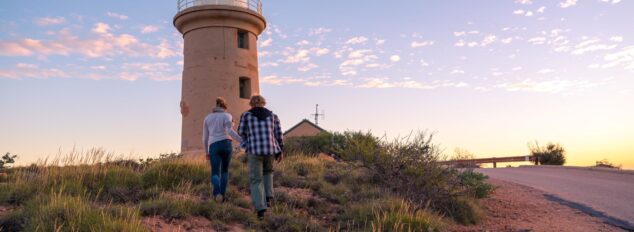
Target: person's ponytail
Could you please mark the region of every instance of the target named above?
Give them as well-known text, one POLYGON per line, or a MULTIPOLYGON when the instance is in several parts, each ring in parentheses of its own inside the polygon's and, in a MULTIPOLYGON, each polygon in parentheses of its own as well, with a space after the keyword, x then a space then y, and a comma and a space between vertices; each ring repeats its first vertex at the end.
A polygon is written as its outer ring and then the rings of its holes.
POLYGON ((227 109, 227 105, 225 100, 223 99, 225 98, 219 97, 217 98, 216 99, 216 107, 218 107, 222 108, 227 109))

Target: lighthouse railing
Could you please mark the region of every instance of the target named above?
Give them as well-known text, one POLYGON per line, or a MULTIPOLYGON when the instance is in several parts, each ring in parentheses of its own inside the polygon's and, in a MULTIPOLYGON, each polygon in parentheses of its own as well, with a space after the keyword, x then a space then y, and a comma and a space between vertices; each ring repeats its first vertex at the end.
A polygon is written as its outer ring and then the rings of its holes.
POLYGON ((197 6, 210 5, 223 5, 234 6, 244 8, 259 13, 257 14, 262 14, 262 4, 261 0, 178 0, 177 5, 178 13, 189 8, 197 6))

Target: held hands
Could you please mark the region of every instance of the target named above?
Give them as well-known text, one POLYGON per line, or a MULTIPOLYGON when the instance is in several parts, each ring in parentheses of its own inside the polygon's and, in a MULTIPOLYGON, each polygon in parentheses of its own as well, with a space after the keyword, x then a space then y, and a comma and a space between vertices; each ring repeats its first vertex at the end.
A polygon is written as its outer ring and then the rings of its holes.
POLYGON ((275 155, 275 159, 278 163, 282 162, 284 158, 284 154, 281 152, 275 155))

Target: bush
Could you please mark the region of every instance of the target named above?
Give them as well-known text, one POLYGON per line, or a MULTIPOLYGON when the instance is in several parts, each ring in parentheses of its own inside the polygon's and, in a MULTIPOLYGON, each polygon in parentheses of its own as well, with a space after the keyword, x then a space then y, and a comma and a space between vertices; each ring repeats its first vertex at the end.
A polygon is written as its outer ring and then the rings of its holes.
POLYGON ((186 217, 194 214, 194 206, 196 205, 193 201, 189 200, 174 199, 165 197, 150 200, 141 202, 140 209, 141 215, 146 216, 155 216, 153 215, 161 216, 168 220, 178 219, 182 219, 186 217))
POLYGON ((117 203, 136 202, 140 200, 140 198, 142 183, 140 174, 126 167, 112 166, 101 172, 91 173, 93 176, 86 176, 84 180, 84 185, 90 189, 92 193, 96 195, 99 200, 117 203))
POLYGON ((484 217, 484 213, 478 204, 472 199, 464 197, 455 197, 449 202, 448 207, 445 211, 447 214, 457 222, 466 225, 476 224, 484 217))
POLYGON ((15 155, 11 155, 10 153, 6 153, 5 155, 0 158, 0 171, 2 171, 9 168, 11 164, 15 163, 15 158, 17 158, 17 156, 15 155))
POLYGON ((101 209, 91 206, 86 200, 79 197, 73 197, 61 195, 50 195, 37 197, 27 203, 24 209, 1 219, 1 226, 10 231, 22 230, 27 231, 145 231, 142 225, 137 211, 133 209, 128 209, 120 214, 114 216, 101 209))
POLYGON ((540 146, 537 141, 533 144, 528 145, 531 152, 531 155, 536 156, 540 164, 545 165, 564 165, 566 161, 564 148, 559 144, 553 143, 549 143, 545 146, 540 146))
POLYGON ((266 216, 263 223, 263 231, 280 231, 287 232, 322 231, 326 231, 321 226, 313 222, 309 219, 301 216, 297 214, 295 210, 290 209, 281 207, 274 207, 270 213, 266 216))
POLYGON ((481 173, 475 172, 472 170, 462 172, 459 176, 462 185, 466 190, 469 195, 478 199, 488 197, 493 190, 494 190, 494 186, 486 182, 487 176, 481 173))
POLYGON ((610 162, 606 159, 602 159, 604 160, 596 161, 595 167, 610 168, 615 169, 621 169, 622 167, 622 165, 616 165, 610 162))
POLYGON ((345 230, 358 231, 442 231, 446 226, 446 222, 439 215, 435 215, 425 210, 415 210, 410 203, 402 199, 396 198, 389 198, 370 202, 356 203, 348 206, 344 213, 340 214, 337 219, 339 227, 345 230))
POLYGON ((193 186, 205 183, 209 183, 210 175, 210 169, 208 165, 175 162, 160 162, 148 169, 142 176, 143 187, 145 188, 158 187, 165 190, 176 190, 184 184, 189 183, 193 186))

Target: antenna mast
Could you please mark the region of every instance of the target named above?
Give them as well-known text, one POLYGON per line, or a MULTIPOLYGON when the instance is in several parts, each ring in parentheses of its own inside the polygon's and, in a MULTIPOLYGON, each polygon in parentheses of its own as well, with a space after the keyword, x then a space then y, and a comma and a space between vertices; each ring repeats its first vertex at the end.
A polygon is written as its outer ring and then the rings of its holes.
POLYGON ((315 117, 315 124, 318 125, 319 125, 319 117, 321 116, 323 120, 325 115, 325 114, 322 110, 322 113, 319 113, 319 105, 317 104, 316 103, 315 114, 312 114, 310 115, 315 117))

